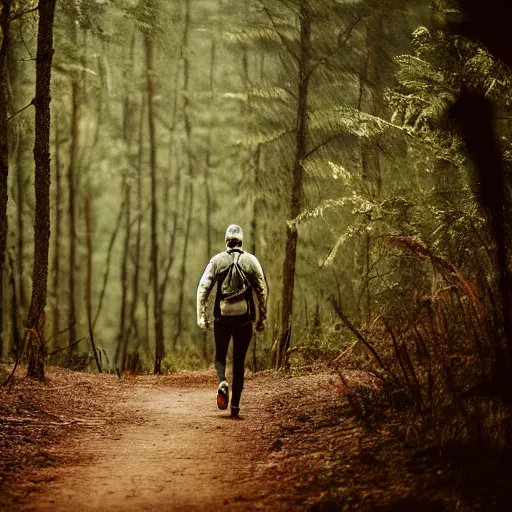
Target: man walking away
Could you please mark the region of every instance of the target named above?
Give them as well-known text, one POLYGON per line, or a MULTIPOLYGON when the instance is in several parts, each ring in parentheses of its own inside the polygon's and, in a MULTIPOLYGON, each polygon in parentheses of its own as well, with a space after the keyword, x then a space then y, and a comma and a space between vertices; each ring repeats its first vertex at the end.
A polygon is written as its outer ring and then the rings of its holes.
POLYGON ((230 341, 233 337, 233 364, 231 410, 231 417, 238 417, 240 400, 244 382, 244 366, 246 354, 253 334, 253 323, 257 320, 256 331, 263 332, 266 318, 267 289, 262 267, 255 256, 242 250, 243 236, 242 228, 237 225, 229 225, 225 236, 226 250, 214 256, 208 264, 200 280, 197 292, 197 308, 198 324, 201 329, 209 329, 210 323, 207 314, 208 299, 215 286, 213 315, 214 319, 215 365, 219 382, 217 397, 217 406, 223 411, 229 406, 229 388, 226 378, 226 359, 230 341), (256 307, 260 311, 258 316, 256 307))

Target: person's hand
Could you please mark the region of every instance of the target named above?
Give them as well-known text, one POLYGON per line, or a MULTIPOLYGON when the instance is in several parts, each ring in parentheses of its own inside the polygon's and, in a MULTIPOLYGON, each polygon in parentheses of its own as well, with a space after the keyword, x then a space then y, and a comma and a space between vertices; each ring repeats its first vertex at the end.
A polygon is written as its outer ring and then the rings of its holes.
POLYGON ((265 328, 265 327, 263 322, 259 322, 256 326, 256 331, 259 333, 263 332, 265 328))
POLYGON ((210 323, 208 319, 203 315, 199 320, 198 323, 199 328, 206 330, 210 327, 210 323))

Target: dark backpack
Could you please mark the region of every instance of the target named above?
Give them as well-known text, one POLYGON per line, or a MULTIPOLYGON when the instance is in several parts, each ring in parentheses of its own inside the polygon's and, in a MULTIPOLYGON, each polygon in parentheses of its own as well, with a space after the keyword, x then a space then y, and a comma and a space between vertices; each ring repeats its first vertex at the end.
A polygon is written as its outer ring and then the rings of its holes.
POLYGON ((226 272, 225 277, 220 284, 220 312, 222 316, 239 316, 246 315, 249 311, 248 292, 251 287, 249 282, 243 270, 238 262, 240 256, 242 252, 237 250, 230 253, 232 261, 226 272))

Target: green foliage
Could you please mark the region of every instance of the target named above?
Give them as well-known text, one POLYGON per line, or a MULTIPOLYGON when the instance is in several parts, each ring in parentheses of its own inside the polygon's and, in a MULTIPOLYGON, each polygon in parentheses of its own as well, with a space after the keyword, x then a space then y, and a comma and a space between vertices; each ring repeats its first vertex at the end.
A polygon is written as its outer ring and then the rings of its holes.
POLYGON ((327 138, 342 134, 349 134, 361 138, 371 138, 383 133, 385 129, 389 127, 389 123, 380 118, 360 111, 345 105, 341 105, 326 109, 312 112, 310 118, 310 126, 313 131, 318 131, 323 137, 327 138))

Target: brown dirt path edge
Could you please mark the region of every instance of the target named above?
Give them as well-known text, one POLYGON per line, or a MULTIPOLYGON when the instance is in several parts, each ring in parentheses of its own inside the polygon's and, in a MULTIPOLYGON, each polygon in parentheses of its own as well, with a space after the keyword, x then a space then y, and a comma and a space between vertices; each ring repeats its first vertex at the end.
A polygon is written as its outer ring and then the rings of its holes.
POLYGON ((251 510, 264 509, 265 505, 258 500, 269 495, 275 486, 263 478, 268 461, 266 428, 270 419, 266 406, 285 384, 281 379, 272 380, 277 386, 256 379, 246 383, 240 420, 231 419, 227 411, 217 411, 215 404, 215 387, 157 387, 140 385, 135 382, 129 398, 117 406, 123 408, 124 424, 112 432, 98 428, 90 430, 71 445, 59 447, 57 457, 72 462, 56 468, 51 481, 13 506, 10 510, 33 511, 113 511, 166 510, 170 511, 191 510, 251 510))

